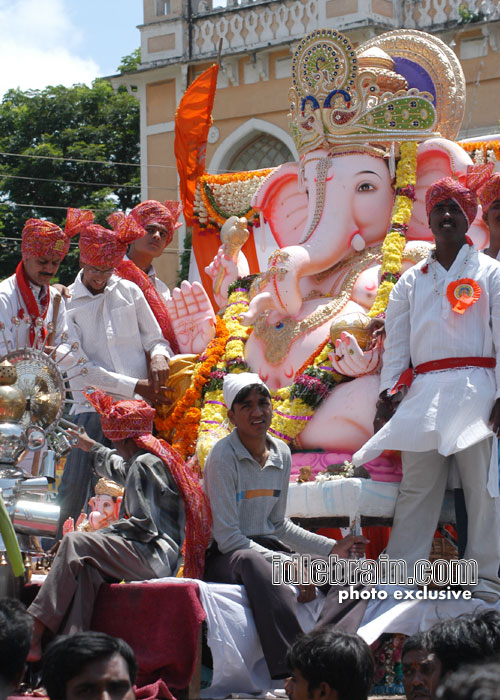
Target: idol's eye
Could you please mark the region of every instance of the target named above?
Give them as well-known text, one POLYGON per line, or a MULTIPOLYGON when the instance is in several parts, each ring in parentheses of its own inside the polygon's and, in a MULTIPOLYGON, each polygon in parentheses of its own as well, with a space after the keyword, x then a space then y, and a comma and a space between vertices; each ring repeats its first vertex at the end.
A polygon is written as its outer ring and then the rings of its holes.
POLYGON ((357 188, 357 192, 365 192, 372 191, 376 189, 374 185, 372 183, 368 182, 362 182, 357 188))

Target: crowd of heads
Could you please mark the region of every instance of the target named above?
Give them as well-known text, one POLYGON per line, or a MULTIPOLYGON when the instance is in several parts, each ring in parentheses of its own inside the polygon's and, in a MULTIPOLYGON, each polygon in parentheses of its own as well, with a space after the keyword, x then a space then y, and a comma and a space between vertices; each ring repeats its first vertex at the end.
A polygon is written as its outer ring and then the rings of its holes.
MULTIPOLYGON (((72 635, 60 636, 47 647, 42 660, 42 684, 51 700, 91 700, 106 695, 112 700, 135 700, 134 688, 138 669, 134 653, 125 641, 100 632, 83 632, 72 635)), ((15 694, 23 678, 33 627, 33 619, 20 601, 10 598, 0 598, 0 700, 15 694)))
POLYGON ((427 631, 412 636, 407 639, 402 650, 402 663, 403 683, 407 700, 440 699, 478 700, 500 698, 500 614, 491 608, 440 621, 427 631), (490 693, 489 688, 496 684, 495 694, 490 693))

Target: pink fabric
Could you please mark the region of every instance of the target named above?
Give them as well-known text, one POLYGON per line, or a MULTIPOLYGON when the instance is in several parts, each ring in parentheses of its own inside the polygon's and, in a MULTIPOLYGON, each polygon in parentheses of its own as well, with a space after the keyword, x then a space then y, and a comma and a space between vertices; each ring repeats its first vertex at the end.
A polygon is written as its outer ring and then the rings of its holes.
POLYGON ((500 172, 497 172, 482 186, 478 193, 484 214, 486 214, 494 201, 500 199, 500 172))
POLYGON ((101 391, 96 391, 92 393, 85 393, 86 398, 101 416, 102 429, 106 437, 112 441, 138 437, 152 432, 155 409, 144 400, 128 400, 114 401, 112 397, 101 391))
POLYGON ((71 236, 77 232, 64 231, 56 224, 52 222, 39 219, 30 218, 26 222, 23 228, 21 250, 23 259, 42 258, 56 256, 61 260, 65 257, 69 249, 71 236))
POLYGON ((101 586, 95 605, 91 628, 123 639, 133 648, 139 667, 137 686, 154 683, 161 678, 169 687, 182 688, 188 686, 194 671, 197 657, 197 643, 200 626, 206 615, 200 603, 198 587, 195 582, 179 582, 169 583, 152 581, 145 583, 108 584, 101 586))
POLYGON ((175 229, 183 225, 177 220, 182 210, 181 202, 165 200, 164 204, 154 200, 146 200, 133 208, 130 214, 141 227, 145 228, 148 224, 156 222, 165 226, 169 235, 169 243, 171 240, 175 229))
POLYGON ((85 265, 92 265, 98 267, 114 268, 120 263, 126 253, 128 244, 144 235, 142 228, 130 217, 123 217, 114 230, 110 230, 93 222, 93 213, 89 210, 82 210, 69 208, 67 214, 68 222, 73 232, 80 234, 80 264, 85 265))
MULTIPOLYGON (((336 452, 312 452, 302 453, 298 452, 292 454, 292 464, 290 478, 290 482, 296 482, 301 467, 310 466, 313 480, 320 473, 325 471, 329 465, 336 464, 343 464, 343 462, 352 460, 352 453, 336 452)), ((387 456, 381 455, 381 456, 363 465, 367 470, 374 481, 391 482, 400 482, 402 477, 402 470, 400 457, 395 455, 387 456)))
POLYGON ((483 165, 468 166, 465 185, 451 177, 444 178, 434 183, 426 192, 426 212, 428 217, 433 209, 440 202, 450 199, 455 201, 461 209, 468 222, 469 226, 471 226, 476 216, 478 207, 477 192, 491 176, 494 165, 491 163, 483 165))

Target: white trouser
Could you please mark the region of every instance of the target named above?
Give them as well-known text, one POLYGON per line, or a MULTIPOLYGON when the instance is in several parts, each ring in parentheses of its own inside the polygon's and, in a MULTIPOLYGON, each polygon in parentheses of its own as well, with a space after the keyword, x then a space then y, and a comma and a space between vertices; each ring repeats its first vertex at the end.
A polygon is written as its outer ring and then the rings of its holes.
POLYGON ((464 558, 477 560, 479 580, 477 590, 494 592, 500 595, 500 582, 498 575, 500 560, 500 498, 492 498, 487 491, 492 439, 488 438, 453 455, 444 457, 435 450, 420 452, 402 452, 403 476, 396 505, 392 531, 386 552, 390 559, 402 559, 406 561, 409 576, 413 576, 413 566, 418 559, 427 559, 441 510, 450 466, 454 460, 463 485, 468 518, 467 545, 464 558))

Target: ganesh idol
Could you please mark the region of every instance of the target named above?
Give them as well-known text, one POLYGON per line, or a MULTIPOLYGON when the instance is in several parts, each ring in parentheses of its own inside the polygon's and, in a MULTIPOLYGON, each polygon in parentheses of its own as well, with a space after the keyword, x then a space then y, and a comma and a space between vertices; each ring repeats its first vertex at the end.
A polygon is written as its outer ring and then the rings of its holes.
MULTIPOLYGON (((308 454, 307 459, 314 464, 314 450, 322 464, 346 461, 371 436, 378 392, 383 319, 390 291, 404 269, 427 256, 432 238, 425 213, 424 195, 429 185, 447 175, 465 182, 471 159, 455 141, 463 118, 465 103, 465 78, 456 56, 439 38, 414 30, 388 32, 354 48, 348 38, 333 29, 312 31, 299 43, 293 59, 289 122, 300 160, 277 167, 262 178, 249 206, 260 213, 260 235, 274 243, 266 270, 251 270, 241 248, 248 234, 245 217, 231 217, 221 229, 221 248, 207 270, 214 284, 213 297, 222 310, 217 335, 197 364, 191 385, 194 404, 185 403, 180 413, 198 406, 198 458, 202 467, 208 449, 224 430, 226 411, 220 385, 226 372, 249 370, 257 372, 273 392, 274 416, 270 432, 308 454)), ((388 454, 365 466, 373 479, 398 480, 398 456, 388 454)), ((478 246, 485 247, 487 235, 479 212, 470 233, 478 246)), ((189 306, 189 284, 182 283, 182 305, 173 300, 172 316, 186 321, 179 309, 189 306)), ((174 421, 170 426, 181 442, 183 427, 174 421)), ((300 465, 300 453, 293 458, 300 465)))

